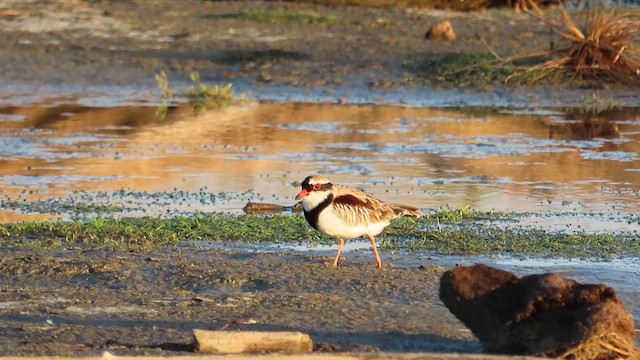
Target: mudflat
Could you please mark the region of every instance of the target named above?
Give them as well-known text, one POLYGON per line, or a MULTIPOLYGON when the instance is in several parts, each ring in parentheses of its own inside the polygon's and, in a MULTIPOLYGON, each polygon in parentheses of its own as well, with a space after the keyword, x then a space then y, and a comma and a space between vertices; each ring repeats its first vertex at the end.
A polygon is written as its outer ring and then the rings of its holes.
MULTIPOLYGON (((245 1, 163 0, 153 1, 61 1, 31 2, 4 0, 0 17, 0 63, 3 69, 0 78, 6 86, 2 93, 3 97, 11 97, 12 91, 35 92, 69 89, 76 92, 113 91, 116 86, 157 93, 154 74, 166 71, 172 80, 183 79, 188 83, 188 74, 196 69, 205 81, 234 83, 234 89, 246 90, 258 98, 284 100, 291 99, 309 101, 320 98, 341 101, 384 100, 384 92, 369 96, 371 91, 389 89, 422 104, 457 105, 498 102, 504 97, 506 104, 515 101, 535 103, 546 97, 546 104, 564 106, 591 95, 594 90, 567 85, 552 87, 503 87, 499 80, 480 89, 458 89, 458 99, 451 98, 451 93, 437 93, 440 88, 452 88, 451 84, 422 76, 426 69, 420 65, 425 58, 445 54, 492 54, 503 57, 560 48, 566 45, 561 37, 552 33, 549 26, 524 13, 517 13, 507 8, 473 12, 455 12, 414 8, 373 8, 349 6, 324 6, 308 3, 245 1), (431 26, 443 20, 450 21, 457 36, 456 41, 424 40, 425 33, 431 26), (303 14, 299 17, 268 19, 269 13, 303 14), (464 101, 466 91, 478 92, 470 101, 464 101), (427 89, 413 91, 412 86, 425 84, 427 89), (260 15, 266 13, 267 20, 260 20, 260 15), (551 91, 560 96, 548 96, 551 91)), ((614 86, 602 86, 600 96, 620 100, 629 105, 638 102, 634 92, 614 86)))
MULTIPOLYGON (((390 351, 479 352, 479 344, 467 329, 451 315, 438 299, 438 283, 443 269, 426 263, 420 268, 395 268, 389 263, 382 269, 374 269, 372 259, 348 255, 337 269, 329 265, 331 256, 306 255, 291 253, 255 253, 215 250, 171 249, 149 252, 136 252, 3 249, 0 264, 3 276, 0 294, 2 327, 0 338, 0 355, 70 355, 97 354, 107 351, 117 354, 174 354, 191 350, 192 329, 220 329, 226 322, 234 320, 256 322, 241 326, 245 330, 300 331, 311 334, 316 351, 344 351, 367 352, 390 351)), ((236 331, 233 325, 228 331, 236 331)))

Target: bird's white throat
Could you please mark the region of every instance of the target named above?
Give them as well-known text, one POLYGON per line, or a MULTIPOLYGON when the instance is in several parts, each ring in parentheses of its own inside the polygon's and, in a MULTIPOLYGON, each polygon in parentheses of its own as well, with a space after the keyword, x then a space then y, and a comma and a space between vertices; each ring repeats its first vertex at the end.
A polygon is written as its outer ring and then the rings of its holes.
POLYGON ((323 202, 330 195, 330 191, 311 191, 307 196, 302 199, 302 204, 305 211, 311 211, 323 202))

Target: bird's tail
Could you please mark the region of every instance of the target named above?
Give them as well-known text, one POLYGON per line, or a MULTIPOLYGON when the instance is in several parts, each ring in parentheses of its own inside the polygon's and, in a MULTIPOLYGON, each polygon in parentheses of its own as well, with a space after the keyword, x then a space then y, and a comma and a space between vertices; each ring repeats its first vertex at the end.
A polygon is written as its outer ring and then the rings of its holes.
POLYGON ((417 218, 421 216, 419 211, 420 209, 415 207, 404 205, 392 204, 391 206, 396 216, 399 217, 405 216, 408 217, 413 217, 417 218))

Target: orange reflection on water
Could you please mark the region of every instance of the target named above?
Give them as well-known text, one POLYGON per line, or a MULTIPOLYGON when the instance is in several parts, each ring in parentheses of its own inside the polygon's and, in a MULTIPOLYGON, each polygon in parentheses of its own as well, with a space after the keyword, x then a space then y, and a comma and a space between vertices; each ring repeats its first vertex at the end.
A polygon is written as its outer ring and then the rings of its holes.
MULTIPOLYGON (((583 117, 554 113, 511 113, 488 109, 432 109, 392 106, 273 103, 260 103, 214 110, 198 114, 185 107, 171 108, 165 117, 158 117, 154 107, 123 107, 95 108, 69 105, 56 107, 14 107, 0 109, 0 138, 4 144, 0 163, 2 194, 9 199, 18 196, 31 200, 47 197, 65 197, 71 190, 112 191, 124 188, 153 192, 176 189, 194 191, 204 187, 211 192, 240 192, 250 189, 275 202, 291 204, 296 191, 292 184, 312 173, 325 173, 334 181, 363 188, 388 201, 406 203, 425 208, 447 205, 502 210, 533 211, 552 203, 557 210, 575 202, 592 210, 605 209, 613 203, 631 212, 640 209, 637 191, 640 187, 640 123, 637 109, 626 109, 599 116, 583 117)), ((218 210, 238 210, 241 206, 231 204, 218 210)))

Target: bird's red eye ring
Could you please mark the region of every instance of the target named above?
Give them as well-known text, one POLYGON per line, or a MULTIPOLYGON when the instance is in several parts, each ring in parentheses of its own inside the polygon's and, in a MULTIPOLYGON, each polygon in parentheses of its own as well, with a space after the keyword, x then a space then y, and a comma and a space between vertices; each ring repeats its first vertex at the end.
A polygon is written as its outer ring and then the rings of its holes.
POLYGON ((317 191, 315 190, 320 190, 322 187, 322 185, 320 184, 313 184, 312 186, 312 190, 317 191))

